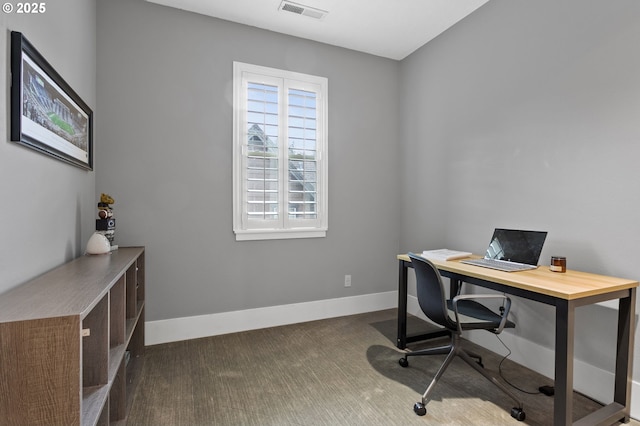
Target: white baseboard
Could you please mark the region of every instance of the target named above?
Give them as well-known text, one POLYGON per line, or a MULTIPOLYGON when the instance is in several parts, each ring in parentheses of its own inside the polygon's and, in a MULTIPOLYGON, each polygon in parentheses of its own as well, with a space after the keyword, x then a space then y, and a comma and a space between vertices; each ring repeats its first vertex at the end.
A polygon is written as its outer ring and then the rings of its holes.
POLYGON ((145 345, 151 345, 198 338, 297 323, 388 309, 397 307, 397 291, 388 292, 284 305, 196 316, 145 322, 145 345))
MULTIPOLYGON (((527 389, 535 390, 542 385, 553 385, 555 351, 515 335, 507 330, 499 335, 512 352, 509 359, 534 371, 548 378, 548 383, 532 384, 522 384, 527 389)), ((574 390, 604 404, 613 402, 614 376, 613 372, 603 370, 579 360, 574 360, 574 390)), ((498 354, 506 355, 507 351, 493 334, 480 331, 475 331, 467 334, 465 338, 498 354)), ((640 382, 632 381, 630 416, 635 419, 640 419, 640 382)), ((409 294, 407 304, 407 312, 420 318, 426 319, 420 308, 416 297, 409 294)), ((515 377, 514 382, 518 383, 515 377)))

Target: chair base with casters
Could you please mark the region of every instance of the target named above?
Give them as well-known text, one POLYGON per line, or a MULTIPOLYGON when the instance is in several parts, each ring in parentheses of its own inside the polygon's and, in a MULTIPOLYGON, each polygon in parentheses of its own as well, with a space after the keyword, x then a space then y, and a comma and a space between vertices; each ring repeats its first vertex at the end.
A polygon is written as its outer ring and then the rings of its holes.
POLYGON ((511 390, 485 370, 479 355, 463 349, 461 340, 461 336, 464 330, 485 330, 495 334, 501 333, 504 328, 512 328, 516 325, 507 319, 512 301, 505 295, 489 294, 455 295, 452 300, 447 300, 439 271, 430 261, 413 253, 409 253, 416 275, 417 298, 421 309, 428 318, 451 332, 451 339, 449 344, 442 346, 407 353, 399 360, 399 364, 405 368, 409 366, 408 357, 412 356, 433 355, 446 355, 445 360, 438 370, 422 397, 421 401, 414 404, 414 412, 421 416, 426 415, 426 404, 438 381, 456 356, 460 358, 490 381, 498 388, 515 401, 517 405, 511 409, 510 415, 518 421, 525 421, 525 414, 522 403, 511 390), (501 299, 503 304, 503 310, 501 314, 496 313, 476 300, 501 299))
POLYGON ((503 384, 485 370, 480 356, 461 348, 459 335, 453 334, 449 345, 437 347, 406 353, 404 357, 399 360, 400 367, 409 367, 408 356, 437 355, 447 354, 446 358, 429 385, 422 397, 421 401, 415 403, 413 408, 415 413, 421 417, 427 414, 426 405, 430 396, 434 389, 436 384, 455 357, 458 356, 482 375, 493 383, 516 402, 517 406, 512 408, 510 413, 512 417, 519 421, 524 421, 526 417, 522 402, 503 384))

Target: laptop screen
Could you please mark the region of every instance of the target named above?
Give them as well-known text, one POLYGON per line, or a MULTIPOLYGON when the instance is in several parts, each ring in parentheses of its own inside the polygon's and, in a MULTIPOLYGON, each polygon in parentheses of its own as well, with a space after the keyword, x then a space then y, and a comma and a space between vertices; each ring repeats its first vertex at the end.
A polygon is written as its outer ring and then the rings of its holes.
POLYGON ((532 265, 538 265, 538 261, 546 238, 547 232, 504 229, 496 228, 484 258, 504 260, 532 265))

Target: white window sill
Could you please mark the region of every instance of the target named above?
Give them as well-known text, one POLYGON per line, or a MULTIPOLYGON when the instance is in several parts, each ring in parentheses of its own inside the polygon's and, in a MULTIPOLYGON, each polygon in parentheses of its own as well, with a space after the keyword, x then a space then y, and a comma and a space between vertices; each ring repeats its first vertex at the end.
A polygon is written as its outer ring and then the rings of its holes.
POLYGON ((319 228, 305 229, 281 230, 266 229, 262 230, 235 230, 236 241, 266 240, 287 239, 312 238, 319 238, 326 237, 326 228, 323 229, 319 228))

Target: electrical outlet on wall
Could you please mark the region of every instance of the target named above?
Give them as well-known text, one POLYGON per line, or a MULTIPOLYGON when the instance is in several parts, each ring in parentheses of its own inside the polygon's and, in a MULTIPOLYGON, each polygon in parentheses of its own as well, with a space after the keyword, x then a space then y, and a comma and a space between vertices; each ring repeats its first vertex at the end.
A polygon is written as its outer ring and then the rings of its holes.
POLYGON ((345 275, 344 284, 345 287, 351 287, 351 283, 352 279, 351 275, 345 275))

